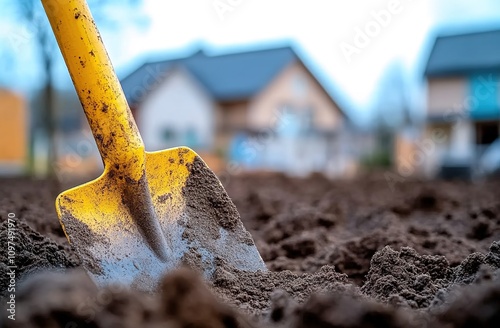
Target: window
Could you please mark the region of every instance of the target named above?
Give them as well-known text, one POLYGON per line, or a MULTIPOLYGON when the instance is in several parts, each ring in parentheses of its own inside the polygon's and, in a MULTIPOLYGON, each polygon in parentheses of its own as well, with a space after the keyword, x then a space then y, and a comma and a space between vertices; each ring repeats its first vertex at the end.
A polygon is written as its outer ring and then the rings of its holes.
POLYGON ((479 120, 486 120, 497 119, 500 114, 499 99, 498 84, 500 81, 500 76, 496 74, 481 74, 479 75, 473 75, 470 80, 470 87, 469 92, 474 101, 469 104, 470 106, 469 111, 470 117, 479 120))
POLYGON ((276 129, 277 133, 281 135, 292 136, 307 134, 314 130, 314 111, 311 106, 307 106, 303 108, 295 108, 289 105, 284 105, 279 108, 277 112, 276 129))
POLYGON ((185 130, 183 144, 188 147, 196 149, 200 146, 200 142, 198 134, 198 132, 194 127, 190 127, 185 130))
POLYGON ((476 125, 476 144, 481 145, 487 145, 492 144, 495 140, 499 138, 500 130, 499 122, 477 122, 476 125))
POLYGON ((167 143, 171 143, 175 141, 176 137, 176 131, 171 127, 166 127, 162 129, 161 134, 161 140, 167 143))
POLYGON ((289 105, 282 105, 278 110, 276 116, 276 131, 278 135, 291 137, 289 136, 299 135, 301 127, 300 117, 297 115, 296 110, 289 105))

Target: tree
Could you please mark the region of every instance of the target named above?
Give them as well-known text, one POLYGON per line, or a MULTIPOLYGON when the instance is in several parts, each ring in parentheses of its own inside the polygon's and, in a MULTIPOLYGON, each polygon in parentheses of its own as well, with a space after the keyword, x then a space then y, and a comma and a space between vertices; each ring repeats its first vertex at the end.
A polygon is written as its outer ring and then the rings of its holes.
MULTIPOLYGON (((32 111, 32 129, 36 131, 43 131, 48 141, 47 161, 46 165, 49 176, 54 177, 55 175, 53 164, 57 158, 55 142, 55 138, 57 126, 56 121, 56 114, 54 108, 54 75, 53 68, 55 64, 54 60, 59 57, 53 56, 57 50, 57 44, 49 23, 42 6, 40 0, 15 0, 14 3, 10 2, 9 3, 13 10, 19 17, 19 23, 27 25, 31 38, 35 44, 39 63, 44 74, 41 99, 41 103, 39 107, 39 112, 32 111)), ((89 7, 90 7, 97 25, 109 28, 117 29, 124 20, 128 23, 134 23, 144 22, 144 17, 139 15, 135 8, 141 5, 142 0, 88 0, 89 7), (113 12, 118 12, 122 15, 113 15, 113 12), (124 11, 123 8, 128 8, 132 10, 124 11)), ((33 173, 34 165, 34 158, 33 147, 35 133, 30 133, 30 141, 29 170, 33 173)))
POLYGON ((403 64, 399 61, 395 61, 389 65, 379 83, 378 94, 378 98, 375 103, 375 108, 376 122, 380 129, 395 130, 408 122, 404 122, 411 118, 409 110, 409 91, 407 81, 405 80, 403 64))
POLYGON ((377 148, 374 153, 372 160, 381 166, 391 166, 394 138, 395 134, 406 125, 411 124, 411 117, 408 85, 404 73, 404 67, 400 61, 395 61, 387 67, 384 74, 380 80, 374 107, 375 117, 375 122, 374 122, 377 139, 377 148))

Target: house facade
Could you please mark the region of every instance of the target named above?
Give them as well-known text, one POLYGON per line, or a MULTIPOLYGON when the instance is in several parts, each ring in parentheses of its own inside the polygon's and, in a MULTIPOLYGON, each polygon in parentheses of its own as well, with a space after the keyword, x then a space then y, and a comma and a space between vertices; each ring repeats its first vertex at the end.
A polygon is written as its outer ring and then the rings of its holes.
POLYGON ((0 88, 0 119, 0 175, 16 175, 23 174, 27 168, 28 150, 28 137, 29 131, 28 127, 29 119, 25 101, 24 98, 17 94, 8 90, 0 88))
POLYGON ((492 145, 500 136, 500 55, 500 30, 492 31, 438 37, 435 42, 426 66, 425 77, 427 84, 427 104, 425 129, 423 139, 427 145, 427 150, 423 157, 423 172, 430 177, 441 173, 444 167, 468 167, 471 175, 479 172, 481 159, 492 145))
POLYGON ((157 62, 146 63, 123 80, 122 85, 144 140, 147 150, 151 151, 183 145, 188 146, 210 158, 216 157, 225 164, 217 168, 237 171, 242 169, 277 170, 292 174, 307 174, 311 172, 323 172, 332 175, 342 175, 350 164, 349 152, 346 148, 346 115, 291 47, 281 47, 260 50, 214 55, 199 51, 187 57, 157 62))
POLYGON ((216 112, 216 104, 210 95, 196 80, 190 73, 181 67, 176 67, 171 70, 168 77, 151 92, 138 107, 134 108, 134 115, 146 146, 149 151, 154 151, 181 145, 203 150, 208 149, 213 145, 214 131, 214 116, 216 112))

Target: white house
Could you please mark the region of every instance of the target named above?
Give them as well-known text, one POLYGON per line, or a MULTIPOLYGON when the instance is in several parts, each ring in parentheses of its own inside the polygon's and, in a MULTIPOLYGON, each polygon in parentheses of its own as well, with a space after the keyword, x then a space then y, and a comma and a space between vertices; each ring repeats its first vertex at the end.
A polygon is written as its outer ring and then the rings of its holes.
POLYGON ((341 175, 349 168, 351 160, 346 143, 346 116, 337 103, 299 57, 291 46, 212 55, 199 50, 188 57, 146 63, 122 80, 122 85, 148 150, 157 150, 185 144, 200 152, 216 154, 229 163, 232 170, 241 169, 265 169, 282 171, 292 174, 305 174, 316 171, 337 175, 341 175))

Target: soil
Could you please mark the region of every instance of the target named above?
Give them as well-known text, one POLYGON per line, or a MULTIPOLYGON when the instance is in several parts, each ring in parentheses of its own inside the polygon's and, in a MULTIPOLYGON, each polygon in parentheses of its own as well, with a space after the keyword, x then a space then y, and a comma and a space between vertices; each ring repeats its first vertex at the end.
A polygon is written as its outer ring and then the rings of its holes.
MULTIPOLYGON (((156 295, 150 295, 121 286, 97 287, 81 268, 81 263, 66 241, 53 208, 54 191, 66 189, 45 181, 14 179, 0 181, 0 243, 7 245, 7 213, 15 212, 17 240, 16 256, 16 321, 9 320, 5 311, 0 312, 0 326, 5 327, 356 327, 497 327, 500 320, 500 201, 498 195, 499 180, 473 182, 455 181, 406 181, 391 185, 380 175, 365 176, 353 181, 331 181, 319 175, 298 179, 270 173, 230 177, 225 187, 239 211, 243 223, 252 236, 269 270, 265 272, 243 272, 219 263, 211 281, 207 283, 187 267, 166 274, 156 295)), ((0 256, 0 292, 9 298, 7 273, 8 259, 5 251, 0 256)))
POLYGON ((206 251, 211 252, 219 266, 226 262, 240 268, 265 269, 265 265, 259 255, 251 235, 246 230, 242 223, 237 209, 215 175, 197 155, 192 163, 188 164, 189 174, 185 185, 182 189, 182 195, 186 205, 186 217, 182 225, 184 229, 181 237, 189 243, 189 250, 184 257, 184 262, 196 267, 205 273, 207 277, 212 275, 215 269, 211 261, 203 261, 199 254, 206 251), (227 235, 222 239, 222 231, 227 235), (226 241, 217 243, 223 239, 226 241))
MULTIPOLYGON (((234 231, 240 221, 238 212, 228 196, 221 187, 215 174, 211 171, 208 168, 199 157, 195 157, 194 161, 189 167, 190 174, 183 189, 183 195, 186 200, 188 210, 188 214, 194 213, 197 216, 204 215, 194 220, 193 224, 207 224, 202 221, 209 222, 215 220, 218 225, 207 225, 206 229, 206 233, 211 235, 214 239, 219 237, 219 226, 230 231, 234 231)), ((253 245, 251 238, 248 241, 253 245)))

